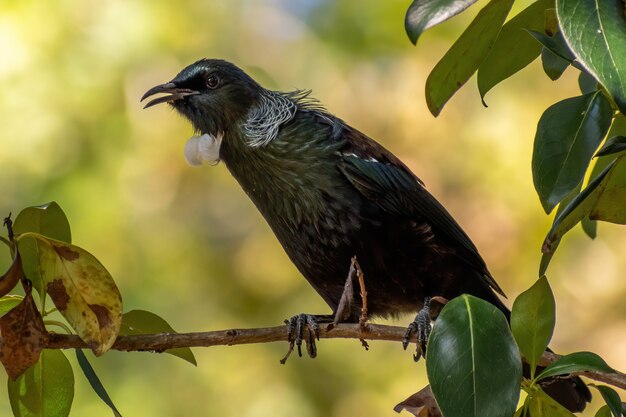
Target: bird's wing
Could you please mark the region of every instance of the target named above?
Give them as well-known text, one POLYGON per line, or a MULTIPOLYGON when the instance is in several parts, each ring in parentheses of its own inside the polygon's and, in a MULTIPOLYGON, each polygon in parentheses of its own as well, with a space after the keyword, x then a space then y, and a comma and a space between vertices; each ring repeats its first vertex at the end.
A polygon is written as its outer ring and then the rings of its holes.
POLYGON ((342 134, 347 141, 338 167, 352 185, 366 198, 388 212, 403 217, 424 219, 445 241, 457 243, 458 256, 481 273, 488 285, 503 296, 503 292, 491 275, 473 243, 458 224, 441 204, 425 189, 423 183, 394 155, 379 144, 357 131, 347 127, 342 134))

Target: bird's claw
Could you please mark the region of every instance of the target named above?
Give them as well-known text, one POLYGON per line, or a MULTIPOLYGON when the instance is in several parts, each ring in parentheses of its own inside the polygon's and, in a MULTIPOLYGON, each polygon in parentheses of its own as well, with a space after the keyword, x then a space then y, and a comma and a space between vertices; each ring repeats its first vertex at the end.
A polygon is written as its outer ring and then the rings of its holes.
POLYGON ((309 357, 314 358, 317 356, 317 349, 315 339, 319 340, 319 324, 317 316, 309 314, 299 314, 285 321, 287 327, 289 346, 288 352, 283 359, 280 360, 283 365, 295 348, 293 347, 297 347, 298 355, 302 358, 302 343, 305 342, 306 349, 309 357))
POLYGON ((417 335, 417 345, 416 352, 413 357, 415 361, 418 361, 420 357, 426 357, 426 347, 431 331, 430 301, 431 301, 430 297, 425 297, 423 308, 419 311, 414 320, 407 328, 403 340, 403 348, 406 350, 410 342, 411 337, 415 334, 417 335))

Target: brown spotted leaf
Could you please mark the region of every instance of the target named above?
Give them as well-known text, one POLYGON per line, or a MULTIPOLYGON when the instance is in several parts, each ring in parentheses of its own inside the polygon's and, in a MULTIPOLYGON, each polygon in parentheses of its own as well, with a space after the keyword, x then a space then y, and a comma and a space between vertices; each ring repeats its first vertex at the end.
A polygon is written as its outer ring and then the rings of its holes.
POLYGON ((15 251, 15 255, 13 261, 11 265, 5 274, 0 277, 0 297, 2 297, 10 292, 17 284, 23 276, 23 271, 22 266, 21 257, 18 251, 15 251))
POLYGON ((443 417, 438 407, 429 384, 428 385, 418 392, 412 395, 394 407, 394 411, 399 413, 403 410, 405 410, 417 417, 443 417))
POLYGON ((119 291, 108 271, 93 255, 81 248, 67 243, 47 238, 39 234, 29 233, 23 237, 34 238, 38 241, 39 254, 38 259, 43 285, 60 313, 64 316, 81 338, 93 351, 96 355, 101 355, 113 345, 120 329, 122 314, 122 303, 119 291))
POLYGON ((47 343, 48 336, 41 316, 32 297, 31 288, 29 287, 25 296, 21 303, 6 314, 0 318, 0 359, 10 378, 14 380, 39 360, 40 353, 47 343))

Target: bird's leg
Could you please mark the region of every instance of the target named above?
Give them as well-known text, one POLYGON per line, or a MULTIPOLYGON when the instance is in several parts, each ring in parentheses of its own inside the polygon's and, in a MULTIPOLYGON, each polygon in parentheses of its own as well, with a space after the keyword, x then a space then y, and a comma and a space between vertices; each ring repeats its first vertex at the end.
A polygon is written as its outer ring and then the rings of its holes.
POLYGON ((361 300, 362 300, 361 315, 359 319, 359 323, 361 336, 360 340, 365 350, 369 350, 369 346, 367 342, 363 337, 363 333, 367 332, 367 325, 366 325, 368 318, 367 314, 368 310, 367 303, 367 293, 365 285, 364 276, 359 264, 357 261, 355 256, 353 259, 359 283, 361 300))
MULTIPOLYGON (((351 262, 347 278, 345 282, 343 291, 335 313, 333 322, 328 327, 328 331, 341 322, 347 320, 351 314, 354 293, 353 280, 358 279, 360 290, 360 294, 362 302, 361 315, 359 319, 360 330, 362 334, 366 331, 367 313, 367 293, 365 288, 364 275, 358 262, 356 256, 352 256, 351 262)), ((364 348, 367 350, 369 346, 362 336, 360 340, 364 348)))
POLYGON ((364 275, 358 262, 357 262, 356 256, 353 257, 353 261, 358 279, 359 283, 361 300, 362 300, 361 315, 359 319, 359 324, 362 333, 366 330, 366 323, 368 319, 367 312, 368 314, 367 299, 367 293, 364 279, 364 275))
POLYGON ((302 358, 302 342, 305 341, 307 352, 310 358, 315 358, 317 354, 315 339, 319 339, 319 324, 322 323, 332 322, 334 316, 328 315, 297 314, 284 322, 287 326, 289 346, 288 353, 279 361, 283 364, 285 363, 296 346, 299 354, 302 358))
POLYGON ((329 327, 332 328, 341 322, 346 320, 350 317, 354 293, 353 281, 357 274, 356 269, 356 257, 352 257, 348 275, 345 282, 343 291, 334 314, 334 319, 329 327))
POLYGON ((431 330, 431 322, 430 309, 431 297, 425 297, 423 307, 417 314, 413 322, 408 326, 403 339, 403 346, 405 350, 408 346, 411 336, 416 333, 417 335, 417 346, 416 353, 413 360, 418 361, 421 355, 425 358, 426 352, 426 347, 431 330))

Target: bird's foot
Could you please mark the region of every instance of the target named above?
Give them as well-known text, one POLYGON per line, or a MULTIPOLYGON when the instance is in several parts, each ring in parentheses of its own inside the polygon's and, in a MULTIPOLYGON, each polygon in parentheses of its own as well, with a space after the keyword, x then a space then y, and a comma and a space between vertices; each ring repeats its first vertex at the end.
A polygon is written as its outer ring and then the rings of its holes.
POLYGON ((417 343, 416 352, 413 357, 416 362, 418 361, 421 356, 425 358, 426 352, 426 347, 431 330, 431 320, 430 309, 431 297, 425 297, 423 307, 417 314, 413 322, 407 327, 403 340, 403 348, 406 350, 413 334, 417 334, 417 343))
POLYGON ((284 322, 287 326, 289 346, 288 353, 281 359, 280 363, 284 365, 296 346, 298 354, 302 358, 302 343, 305 342, 306 349, 309 356, 314 359, 317 355, 316 339, 319 340, 319 323, 329 323, 333 321, 333 316, 325 315, 314 315, 302 313, 294 316, 284 322))

